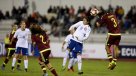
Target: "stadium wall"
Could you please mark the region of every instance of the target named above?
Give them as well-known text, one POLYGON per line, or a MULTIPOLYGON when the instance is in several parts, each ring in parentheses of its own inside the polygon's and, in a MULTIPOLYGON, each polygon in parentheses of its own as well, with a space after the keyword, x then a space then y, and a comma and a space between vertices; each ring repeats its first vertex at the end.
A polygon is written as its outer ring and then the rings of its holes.
MULTIPOLYGON (((51 4, 53 6, 59 6, 57 5, 64 6, 66 5, 70 7, 72 5, 74 6, 75 10, 77 10, 79 6, 84 6, 88 9, 89 7, 94 5, 98 6, 102 6, 106 9, 107 9, 109 4, 110 4, 114 7, 118 6, 116 5, 122 6, 125 10, 126 13, 130 8, 132 5, 136 5, 135 2, 136 4, 136 0, 28 0, 29 2, 29 11, 28 9, 29 14, 32 13, 32 2, 35 2, 36 7, 37 11, 38 11, 42 14, 46 14, 47 12, 47 10, 51 4)), ((5 11, 11 11, 13 6, 17 7, 22 6, 24 5, 24 1, 26 0, 0 0, 0 10, 2 10, 5 14, 5 11)))
MULTIPOLYGON (((107 59, 107 56, 104 43, 85 43, 84 46, 82 56, 82 58, 86 58, 91 59, 89 58, 94 59, 107 59)), ((119 58, 123 58, 132 59, 136 58, 136 45, 120 45, 120 53, 119 58)), ((58 42, 60 43, 56 42, 51 42, 50 47, 51 45, 51 52, 52 50, 51 55, 53 57, 64 57, 65 53, 65 51, 62 51, 61 47, 62 45, 62 43, 58 42)), ((6 52, 4 46, 5 46, 4 43, 1 42, 0 45, 0 56, 3 55, 5 55, 6 52)), ((29 47, 28 52, 29 56, 32 56, 31 50, 32 51, 31 43, 29 43, 29 47)), ((35 52, 34 56, 38 56, 39 54, 39 52, 37 48, 35 48, 35 52)), ((112 47, 111 50, 113 49, 112 47)))

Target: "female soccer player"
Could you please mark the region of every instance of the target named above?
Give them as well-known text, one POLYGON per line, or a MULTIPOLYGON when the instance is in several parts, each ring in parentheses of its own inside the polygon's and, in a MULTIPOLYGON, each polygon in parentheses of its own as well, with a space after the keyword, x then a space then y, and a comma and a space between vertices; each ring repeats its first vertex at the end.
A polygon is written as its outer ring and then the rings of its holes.
POLYGON ((115 68, 118 55, 119 55, 119 51, 118 47, 121 39, 120 27, 119 22, 116 16, 114 15, 116 14, 111 13, 107 13, 99 10, 96 8, 92 8, 90 12, 91 15, 94 16, 98 16, 99 18, 97 22, 96 23, 96 24, 99 28, 99 26, 105 24, 108 30, 108 36, 107 34, 105 49, 106 49, 108 58, 110 62, 108 66, 108 69, 113 70, 115 68), (110 49, 113 44, 113 48, 114 50, 113 53, 110 49))
POLYGON ((83 72, 81 68, 82 66, 82 58, 81 58, 83 46, 83 42, 89 37, 91 30, 90 26, 89 25, 90 20, 89 17, 85 16, 83 19, 83 21, 80 21, 72 25, 69 29, 69 31, 71 31, 75 30, 74 34, 73 32, 73 37, 70 41, 70 44, 68 45, 68 49, 71 53, 72 51, 72 57, 74 57, 70 59, 71 65, 69 65, 69 67, 73 66, 73 61, 74 63, 75 58, 77 58, 78 66, 78 74, 83 74, 83 72), (75 29, 76 27, 76 31, 75 29))
POLYGON ((40 65, 43 67, 41 67, 44 73, 43 76, 47 76, 46 69, 44 65, 48 66, 47 67, 51 72, 54 76, 58 76, 58 74, 57 74, 55 69, 53 67, 49 61, 49 56, 51 52, 50 45, 50 41, 48 36, 44 30, 38 25, 37 24, 33 24, 32 26, 31 24, 31 29, 30 27, 32 35, 31 38, 32 36, 32 41, 35 46, 36 44, 39 50, 40 55, 39 58, 40 65))

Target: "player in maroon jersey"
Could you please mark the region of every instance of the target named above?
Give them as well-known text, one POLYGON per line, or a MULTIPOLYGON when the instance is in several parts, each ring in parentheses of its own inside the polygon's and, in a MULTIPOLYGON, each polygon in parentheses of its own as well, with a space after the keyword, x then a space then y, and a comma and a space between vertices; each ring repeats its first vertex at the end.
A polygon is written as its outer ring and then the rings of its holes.
MULTIPOLYGON (((17 39, 16 39, 11 43, 13 44, 9 44, 8 47, 8 51, 6 52, 6 56, 4 61, 1 67, 2 70, 4 70, 6 66, 6 65, 9 61, 10 57, 11 58, 15 51, 16 43, 17 39)), ((12 24, 12 29, 9 36, 9 40, 10 42, 13 36, 14 36, 15 32, 17 29, 17 25, 15 23, 13 26, 12 24)), ((20 57, 22 56, 19 56, 17 65, 17 69, 20 70, 21 70, 20 67, 21 60, 20 57)))
POLYGON ((40 55, 39 58, 39 63, 40 61, 39 65, 40 64, 42 69, 44 73, 44 76, 47 76, 45 65, 47 66, 47 67, 51 72, 54 76, 58 76, 58 73, 57 75, 56 71, 50 63, 49 60, 49 56, 51 52, 50 45, 50 41, 48 36, 44 30, 38 25, 37 24, 32 24, 34 25, 31 25, 30 29, 32 34, 31 38, 32 36, 32 41, 33 45, 37 45, 39 50, 40 55))
MULTIPOLYGON (((98 16, 99 18, 97 22, 96 21, 96 25, 99 27, 101 25, 106 25, 106 26, 108 30, 108 34, 106 39, 106 43, 105 50, 106 48, 108 58, 110 62, 108 66, 108 69, 113 70, 115 68, 118 55, 119 55, 119 51, 118 47, 121 39, 120 27, 119 22, 116 16, 112 13, 108 13, 102 12, 97 9, 96 8, 96 13, 92 14, 91 10, 90 13, 90 14, 94 16, 98 16), (112 51, 110 50, 111 46, 112 45, 114 50, 112 51)), ((92 11, 94 9, 93 7, 92 11)))

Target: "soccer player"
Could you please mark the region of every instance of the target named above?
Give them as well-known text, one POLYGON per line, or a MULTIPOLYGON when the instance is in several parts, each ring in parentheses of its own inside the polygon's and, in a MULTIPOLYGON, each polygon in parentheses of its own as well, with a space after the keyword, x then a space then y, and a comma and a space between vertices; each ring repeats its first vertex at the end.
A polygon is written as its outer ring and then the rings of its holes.
POLYGON ((14 71, 14 67, 17 59, 20 53, 21 54, 22 54, 24 58, 24 64, 25 70, 27 73, 28 65, 28 56, 27 58, 28 54, 28 37, 30 33, 29 29, 26 28, 26 24, 25 21, 21 21, 20 26, 19 30, 18 28, 17 30, 12 38, 11 43, 13 43, 14 39, 17 38, 16 49, 15 54, 12 61, 12 71, 14 71))
MULTIPOLYGON (((13 39, 15 40, 11 43, 13 44, 8 44, 7 51, 6 52, 6 56, 4 61, 1 67, 2 70, 4 70, 6 66, 9 61, 9 60, 13 55, 15 51, 16 43, 17 39, 13 39)), ((13 36, 14 35, 16 30, 17 30, 17 25, 15 24, 13 25, 12 26, 12 31, 10 33, 9 38, 9 42, 10 42, 13 36)), ((20 70, 20 66, 21 60, 22 59, 18 58, 17 69, 20 70)), ((20 57, 20 56, 19 55, 19 57, 20 57)))
POLYGON ((42 69, 44 73, 43 76, 47 76, 45 64, 47 67, 51 72, 54 76, 58 76, 58 74, 57 74, 55 69, 53 67, 49 61, 49 56, 51 52, 50 45, 50 41, 48 36, 44 30, 38 25, 37 24, 33 24, 33 26, 32 24, 30 28, 31 30, 32 35, 31 38, 32 36, 32 41, 34 45, 37 45, 40 55, 39 58, 39 64, 40 64, 42 69))
POLYGON ((77 58, 78 68, 78 74, 83 74, 83 72, 81 68, 82 66, 82 58, 81 58, 83 46, 83 42, 88 38, 91 31, 91 29, 89 25, 90 20, 89 17, 85 16, 83 19, 83 21, 80 21, 76 23, 69 28, 69 31, 71 31, 75 30, 74 34, 73 32, 73 37, 70 41, 70 44, 68 46, 68 50, 71 51, 72 51, 72 57, 74 57, 70 59, 71 65, 68 66, 71 67, 72 66, 75 59, 76 58, 77 58), (74 29, 75 27, 76 29, 77 30, 74 29))
POLYGON ((120 27, 119 22, 116 16, 114 16, 116 15, 112 13, 108 13, 102 12, 96 8, 92 8, 94 9, 91 9, 90 14, 93 16, 98 16, 99 18, 96 24, 99 28, 100 25, 104 25, 102 24, 106 25, 106 26, 108 30, 108 34, 107 35, 105 48, 107 53, 108 58, 110 62, 108 66, 108 69, 113 70, 115 68, 117 59, 119 53, 119 49, 118 48, 121 38, 120 27), (110 49, 112 44, 114 50, 113 53, 110 49), (92 13, 91 11, 94 11, 95 9, 96 13, 92 13))
POLYGON ((62 70, 63 72, 66 68, 66 65, 65 67, 68 57, 69 59, 69 51, 67 49, 69 42, 70 44, 70 39, 72 39, 72 36, 73 32, 70 32, 70 34, 68 34, 63 42, 62 47, 62 51, 65 51, 65 55, 63 59, 62 70))

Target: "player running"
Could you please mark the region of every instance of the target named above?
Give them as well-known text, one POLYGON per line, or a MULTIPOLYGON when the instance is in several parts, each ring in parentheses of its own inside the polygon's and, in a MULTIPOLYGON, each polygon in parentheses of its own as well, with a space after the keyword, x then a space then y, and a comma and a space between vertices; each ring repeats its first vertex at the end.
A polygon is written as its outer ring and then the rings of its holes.
POLYGON ((99 28, 100 25, 104 25, 102 24, 106 25, 106 26, 108 30, 108 32, 106 40, 106 44, 105 49, 106 49, 108 58, 110 62, 108 66, 108 69, 113 70, 115 68, 117 59, 119 53, 119 49, 118 48, 121 38, 120 27, 119 22, 116 16, 114 15, 116 14, 110 13, 106 13, 102 12, 95 8, 93 8, 90 12, 91 15, 94 16, 99 16, 98 22, 96 24, 99 28), (110 50, 111 46, 112 44, 113 46, 114 51, 113 52, 110 50), (97 12, 93 14, 92 11, 96 10, 95 11, 97 12))
POLYGON ((27 73, 28 65, 28 56, 27 58, 28 54, 28 36, 30 33, 29 29, 26 28, 26 24, 25 21, 21 21, 20 26, 19 30, 18 28, 14 35, 11 41, 12 44, 15 38, 16 39, 17 37, 16 49, 14 57, 12 61, 12 71, 14 71, 14 67, 17 59, 20 53, 22 53, 22 54, 24 57, 24 64, 25 70, 27 73))
POLYGON ((69 28, 69 31, 71 31, 75 30, 74 34, 73 32, 73 37, 70 41, 70 44, 68 46, 68 50, 71 51, 72 51, 72 57, 74 57, 70 59, 70 63, 69 67, 73 66, 73 64, 75 61, 77 57, 78 67, 78 74, 83 74, 83 72, 81 68, 82 66, 82 58, 81 58, 83 46, 83 42, 88 38, 91 31, 91 29, 89 25, 90 20, 89 17, 88 18, 87 16, 83 18, 83 21, 80 21, 76 23, 69 28), (75 27, 76 29, 77 30, 74 29, 75 27))
MULTIPOLYGON (((7 51, 6 52, 6 56, 4 61, 1 67, 2 70, 4 70, 9 61, 9 60, 13 55, 14 54, 16 45, 17 39, 13 39, 15 40, 11 43, 13 44, 8 44, 7 51)), ((12 30, 9 35, 9 42, 10 42, 15 33, 17 29, 17 25, 15 24, 13 25, 12 26, 12 30)), ((21 60, 22 59, 18 58, 17 69, 20 70, 21 70, 20 67, 21 60)), ((19 57, 21 57, 20 55, 19 57)))
POLYGON ((50 45, 50 41, 48 36, 44 30, 39 26, 37 24, 33 24, 32 26, 31 24, 31 29, 30 27, 32 35, 31 38, 32 36, 32 41, 35 46, 36 44, 39 50, 40 55, 39 58, 39 63, 40 61, 39 65, 40 64, 42 69, 44 73, 43 76, 47 76, 45 65, 47 66, 47 67, 51 72, 54 76, 58 76, 58 73, 57 75, 56 71, 50 63, 49 60, 49 56, 51 52, 50 45))

